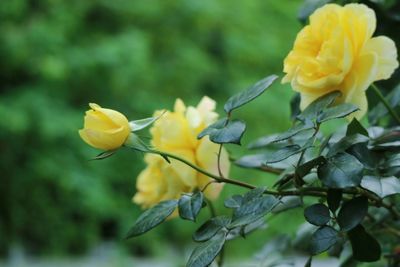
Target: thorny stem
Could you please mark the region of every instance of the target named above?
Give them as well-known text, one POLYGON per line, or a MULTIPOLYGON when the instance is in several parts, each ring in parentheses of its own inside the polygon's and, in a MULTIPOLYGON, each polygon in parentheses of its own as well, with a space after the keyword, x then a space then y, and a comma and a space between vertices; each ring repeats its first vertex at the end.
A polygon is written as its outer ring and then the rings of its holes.
POLYGON ((379 89, 375 84, 372 84, 371 87, 375 93, 379 98, 382 103, 386 108, 394 119, 400 124, 400 118, 398 114, 395 111, 390 105, 386 99, 382 94, 379 89))

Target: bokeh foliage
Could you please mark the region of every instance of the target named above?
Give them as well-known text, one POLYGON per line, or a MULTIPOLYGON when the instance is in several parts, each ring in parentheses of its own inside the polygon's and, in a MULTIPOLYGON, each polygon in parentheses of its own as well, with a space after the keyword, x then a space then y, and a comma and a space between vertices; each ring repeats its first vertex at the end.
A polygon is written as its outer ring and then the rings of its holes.
MULTIPOLYGON (((105 107, 117 108, 131 119, 147 117, 156 109, 170 108, 176 97, 195 105, 204 94, 223 102, 233 92, 246 87, 267 74, 281 72, 282 60, 289 49, 300 26, 295 17, 300 1, 211 1, 144 1, 15 0, 0 2, 0 84, 0 145, 1 149, 0 224, 0 254, 4 256, 12 245, 19 244, 34 254, 57 253, 83 253, 103 239, 120 240, 140 210, 129 201, 135 191, 135 177, 143 167, 141 155, 123 152, 101 163, 87 161, 98 152, 83 144, 76 132, 82 125, 82 116, 89 102, 96 102, 105 107)), ((256 137, 265 133, 285 129, 288 125, 289 108, 286 104, 291 92, 277 86, 271 95, 245 110, 244 116, 254 130, 248 137, 256 137), (260 111, 269 112, 268 120, 260 111), (255 122, 262 121, 267 127, 255 122)), ((152 243, 141 239, 129 244, 136 254, 154 253, 158 244, 168 239, 170 243, 185 244, 189 241, 186 237, 190 230, 178 224, 169 224, 150 236, 152 243)))

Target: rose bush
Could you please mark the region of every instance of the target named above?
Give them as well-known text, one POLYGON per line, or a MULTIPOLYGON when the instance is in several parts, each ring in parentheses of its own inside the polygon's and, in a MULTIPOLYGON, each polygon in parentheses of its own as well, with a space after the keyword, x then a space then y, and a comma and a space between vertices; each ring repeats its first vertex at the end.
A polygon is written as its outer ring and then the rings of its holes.
MULTIPOLYGON (((132 200, 146 209, 128 232, 127 238, 139 236, 159 225, 176 213, 183 219, 195 222, 203 207, 210 207, 210 218, 203 223, 193 235, 193 240, 199 243, 187 261, 187 267, 205 267, 210 265, 218 255, 218 266, 223 264, 223 249, 227 241, 245 236, 251 232, 263 228, 266 216, 270 218, 294 208, 303 208, 305 222, 294 239, 288 235, 285 242, 268 240, 266 258, 276 251, 278 256, 265 266, 275 266, 280 258, 286 259, 289 252, 306 253, 310 256, 304 265, 311 266, 313 257, 326 252, 331 256, 340 258, 340 266, 347 266, 362 262, 374 262, 375 267, 382 263, 382 255, 386 255, 389 266, 398 266, 400 262, 396 248, 400 235, 400 206, 398 199, 400 192, 400 119, 395 108, 400 102, 400 84, 385 98, 377 87, 373 87, 381 103, 373 108, 369 128, 356 120, 367 112, 366 89, 375 81, 389 78, 397 67, 397 51, 393 41, 384 36, 372 37, 376 26, 375 13, 365 5, 350 4, 343 7, 330 4, 316 10, 310 17, 310 23, 298 35, 293 49, 285 60, 285 76, 282 82, 291 82, 293 89, 301 94, 301 103, 292 100, 292 127, 285 132, 261 137, 248 145, 252 152, 235 160, 236 165, 276 175, 273 186, 269 188, 249 183, 244 179, 229 178, 230 163, 224 147, 229 144, 240 145, 247 126, 243 120, 235 118, 235 111, 262 95, 279 77, 271 74, 247 89, 229 98, 224 105, 225 116, 217 121, 214 100, 204 97, 196 107, 186 107, 180 99, 176 100, 173 111, 158 111, 153 118, 130 122, 132 129, 142 129, 153 123, 150 145, 133 133, 125 146, 144 153, 147 166, 139 175, 137 181, 137 193, 132 200), (205 201, 204 196, 215 200, 224 183, 248 189, 244 194, 229 197, 223 202, 228 213, 216 214, 211 201, 205 201), (326 121, 352 118, 351 122, 342 120, 344 124, 327 135, 320 128, 326 121)), ((87 127, 97 126, 88 118, 87 127)))

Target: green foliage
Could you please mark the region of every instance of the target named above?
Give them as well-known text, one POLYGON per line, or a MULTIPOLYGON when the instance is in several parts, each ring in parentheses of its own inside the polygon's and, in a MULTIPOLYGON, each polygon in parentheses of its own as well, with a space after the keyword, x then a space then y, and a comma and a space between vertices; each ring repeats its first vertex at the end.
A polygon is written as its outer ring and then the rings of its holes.
POLYGON ((246 125, 243 121, 235 119, 236 120, 229 120, 228 118, 224 118, 217 121, 209 126, 201 132, 198 136, 199 139, 205 137, 203 136, 209 135, 210 140, 215 143, 220 144, 224 144, 229 143, 236 144, 240 145, 241 139, 246 129, 246 125))
POLYGON ((196 247, 192 253, 190 257, 186 266, 189 267, 202 267, 209 266, 220 251, 222 249, 225 242, 226 241, 227 231, 222 230, 212 237, 212 238, 196 247))
POLYGON ((206 241, 210 239, 214 236, 222 229, 227 229, 227 228, 231 221, 231 218, 227 216, 219 216, 212 218, 204 223, 193 235, 193 240, 197 242, 202 242, 206 241))
POLYGON ((361 183, 361 186, 366 189, 374 193, 383 199, 384 198, 388 196, 400 193, 400 183, 399 179, 393 176, 384 178, 383 177, 371 176, 364 176, 361 183))
POLYGON ((188 220, 195 221, 197 216, 202 208, 203 204, 204 197, 202 192, 197 192, 191 195, 182 195, 182 196, 179 200, 178 206, 179 210, 179 214, 182 219, 186 219, 188 220))
POLYGON ((367 214, 368 210, 368 199, 362 195, 361 197, 357 197, 350 200, 344 203, 341 208, 338 214, 337 220, 340 227, 342 231, 348 231, 352 229, 361 223, 367 214))
POLYGON ((381 256, 381 247, 374 237, 367 233, 362 225, 358 225, 357 227, 353 229, 348 233, 352 248, 353 253, 353 257, 357 260, 365 262, 373 262, 378 261, 381 256))
POLYGON ((133 227, 129 231, 126 238, 129 238, 141 235, 152 229, 167 219, 174 211, 178 205, 178 200, 169 200, 161 202, 153 207, 148 209, 144 212, 141 215, 136 221, 133 227))
POLYGON ((229 143, 241 145, 241 139, 246 129, 246 125, 243 121, 235 119, 233 120, 230 119, 231 113, 233 110, 238 108, 248 103, 261 95, 265 90, 269 88, 272 84, 278 77, 277 75, 272 75, 265 78, 258 82, 254 85, 246 90, 235 95, 228 99, 224 106, 224 109, 228 117, 220 120, 209 126, 202 131, 198 136, 199 139, 207 135, 209 135, 212 142, 219 144, 224 144, 229 143))
POLYGON ((261 80, 251 87, 244 91, 240 93, 229 98, 227 102, 225 103, 224 107, 225 113, 230 114, 233 110, 238 108, 248 103, 261 95, 265 90, 269 88, 272 84, 278 77, 277 75, 271 75, 261 80))
POLYGON ((337 242, 339 237, 338 235, 338 231, 333 228, 329 226, 323 226, 314 232, 311 238, 310 245, 310 251, 312 255, 316 255, 321 253, 327 250, 331 247, 337 242))
POLYGON ((362 177, 362 173, 364 168, 363 164, 359 162, 357 158, 350 154, 341 152, 327 159, 325 163, 319 166, 318 171, 318 175, 322 182, 327 186, 331 188, 343 188, 352 187, 360 185, 362 177))
MULTIPOLYGON (((2 179, 0 209, 0 255, 5 256, 15 243, 35 255, 45 254, 84 253, 104 240, 120 240, 141 210, 129 201, 135 192, 135 178, 143 167, 141 155, 120 150, 114 156, 101 161, 88 161, 100 152, 84 146, 77 133, 83 122, 82 117, 90 101, 106 107, 117 109, 133 120, 150 116, 157 109, 170 108, 177 97, 193 105, 205 94, 219 101, 269 73, 281 71, 281 61, 291 45, 287 40, 295 35, 299 26, 294 17, 299 1, 279 3, 273 0, 233 3, 227 0, 215 1, 154 1, 150 4, 139 1, 79 1, 18 0, 0 2, 1 35, 0 50, 1 61, 0 66, 1 89, 0 94, 0 138, 2 179)), ((259 101, 242 116, 251 124, 262 118, 257 110, 266 103, 271 110, 279 110, 269 124, 270 131, 280 130, 289 123, 278 119, 288 112, 279 102, 288 100, 292 92, 277 87, 275 93, 263 102, 259 101)), ((179 249, 186 245, 172 224, 163 227, 160 233, 151 237, 157 245, 174 240, 179 249), (173 234, 163 235, 163 231, 173 234)), ((142 240, 129 243, 129 250, 140 256, 156 256, 158 250, 151 243, 142 240)), ((146 140, 149 134, 140 132, 139 136, 146 140)), ((263 133, 255 131, 249 137, 263 133)), ((190 227, 184 226, 184 231, 189 231, 190 227)))
POLYGON ((321 204, 317 203, 319 204, 314 204, 308 207, 304 210, 304 215, 307 221, 312 224, 318 226, 322 226, 327 224, 331 219, 329 209, 325 205, 321 204))

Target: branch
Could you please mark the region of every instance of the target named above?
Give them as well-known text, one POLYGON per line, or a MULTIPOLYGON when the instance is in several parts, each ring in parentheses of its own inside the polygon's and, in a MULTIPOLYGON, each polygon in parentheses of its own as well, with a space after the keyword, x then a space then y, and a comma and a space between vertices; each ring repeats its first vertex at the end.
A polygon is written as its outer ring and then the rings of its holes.
MULTIPOLYGON (((253 189, 257 188, 257 186, 244 182, 225 177, 223 177, 213 174, 178 156, 165 152, 154 150, 149 150, 148 153, 158 154, 165 158, 171 158, 179 161, 184 163, 199 172, 215 180, 216 182, 230 184, 238 186, 249 189, 253 189)), ((270 195, 281 196, 305 196, 322 197, 326 197, 328 189, 319 187, 300 187, 295 190, 283 191, 277 191, 265 190, 264 194, 270 195)), ((400 219, 400 214, 398 210, 393 206, 384 202, 378 197, 364 189, 360 188, 354 189, 344 189, 342 193, 353 195, 358 195, 360 194, 365 196, 377 207, 383 207, 390 211, 394 219, 400 219)))

